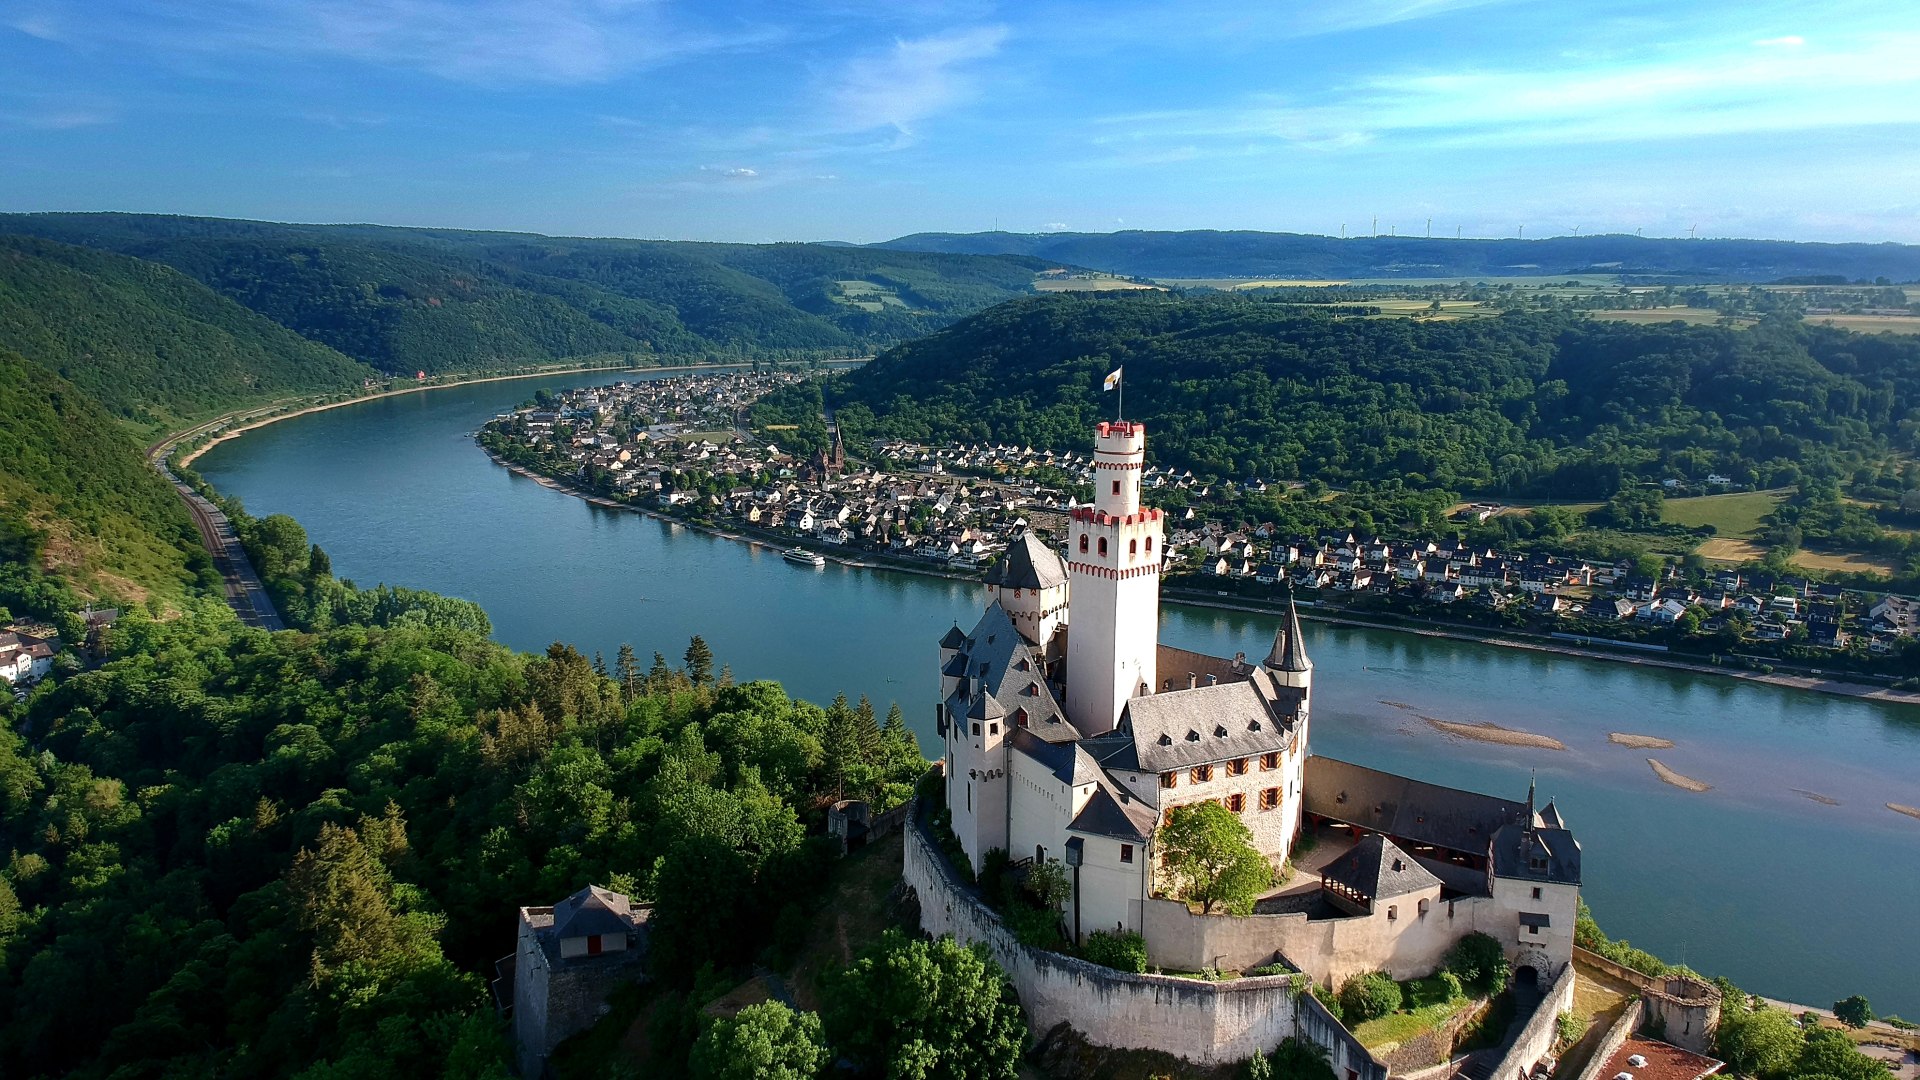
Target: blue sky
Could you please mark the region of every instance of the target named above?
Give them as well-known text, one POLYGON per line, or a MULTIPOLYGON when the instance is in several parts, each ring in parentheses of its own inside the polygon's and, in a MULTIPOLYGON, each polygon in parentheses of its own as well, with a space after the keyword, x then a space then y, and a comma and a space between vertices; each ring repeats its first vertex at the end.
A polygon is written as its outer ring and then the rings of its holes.
POLYGON ((0 0, 0 209, 106 209, 716 240, 882 239, 919 230, 1252 228, 1326 233, 1379 231, 1492 236, 1643 230, 1649 234, 1920 242, 1920 2, 1402 0, 1137 2, 844 0, 691 4, 641 0, 0 0))

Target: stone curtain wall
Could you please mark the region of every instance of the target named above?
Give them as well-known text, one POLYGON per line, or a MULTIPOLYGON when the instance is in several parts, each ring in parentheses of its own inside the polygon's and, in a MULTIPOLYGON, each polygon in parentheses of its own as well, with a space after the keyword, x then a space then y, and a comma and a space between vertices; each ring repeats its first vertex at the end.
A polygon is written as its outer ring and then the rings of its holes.
MULTIPOLYGON (((1296 968, 1325 976, 1335 988, 1351 975, 1385 969, 1397 979, 1423 977, 1437 968, 1457 939, 1491 921, 1482 910, 1492 905, 1491 898, 1465 898, 1450 902, 1431 898, 1424 915, 1415 896, 1395 898, 1399 917, 1388 920, 1384 902, 1373 917, 1310 920, 1305 914, 1257 914, 1242 918, 1193 914, 1184 903, 1158 899, 1143 902, 1143 932, 1150 945, 1150 961, 1161 967, 1182 970, 1218 969, 1239 970, 1272 962, 1276 954, 1296 968)), ((1504 943, 1511 933, 1495 933, 1504 943)))
POLYGON ((1579 961, 1640 990, 1644 991, 1655 985, 1656 980, 1639 971, 1625 967, 1599 954, 1576 946, 1573 952, 1579 961))
POLYGON ((1629 1003, 1621 1015, 1606 1032, 1605 1036, 1576 1080, 1599 1080, 1613 1055, 1641 1025, 1645 1015, 1644 1000, 1636 999, 1629 1003))
POLYGON ((1570 964, 1565 966, 1544 992, 1542 1000, 1519 1036, 1490 1075, 1490 1080, 1526 1080, 1535 1065, 1548 1055, 1557 1035, 1557 1019, 1560 1013, 1572 1009, 1577 976, 1574 967, 1570 964))
POLYGON ((1036 1036, 1066 1022, 1096 1045, 1126 1049, 1158 1049, 1204 1065, 1233 1063, 1272 1049, 1285 1038, 1296 1034, 1327 1048, 1337 1076, 1345 1078, 1350 1071, 1361 1080, 1385 1080, 1386 1070, 1309 994, 1295 996, 1285 975, 1213 983, 1167 976, 1130 974, 1019 944, 984 903, 953 876, 916 815, 905 828, 904 879, 917 895, 923 930, 934 936, 951 935, 963 943, 983 943, 1009 975, 1036 1036))

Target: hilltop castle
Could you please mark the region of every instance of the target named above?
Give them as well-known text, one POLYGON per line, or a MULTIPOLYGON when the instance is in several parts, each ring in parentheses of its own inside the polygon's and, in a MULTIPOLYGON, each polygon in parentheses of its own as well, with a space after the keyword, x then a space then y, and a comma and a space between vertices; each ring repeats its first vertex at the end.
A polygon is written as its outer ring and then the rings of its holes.
POLYGON ((1062 914, 1076 941, 1099 929, 1139 932, 1153 964, 1172 970, 1237 969, 1281 962, 1335 987, 1349 975, 1381 968, 1403 979, 1430 973, 1459 938, 1478 929, 1502 941, 1516 970, 1547 982, 1569 964, 1580 880, 1580 850, 1554 804, 1522 803, 1424 783, 1308 753, 1314 669, 1292 605, 1261 660, 1212 657, 1164 645, 1157 637, 1165 516, 1140 504, 1145 426, 1123 421, 1097 425, 1094 503, 1071 512, 1064 558, 1029 532, 987 575, 987 608, 971 632, 953 628, 939 641, 941 735, 951 826, 976 873, 996 848, 1016 863, 1059 860, 1073 868, 1074 894, 1062 914), (1311 854, 1245 918, 1197 915, 1167 895, 1157 868, 1156 831, 1175 807, 1214 800, 1239 817, 1276 871, 1288 865, 1301 836, 1314 836, 1311 854))

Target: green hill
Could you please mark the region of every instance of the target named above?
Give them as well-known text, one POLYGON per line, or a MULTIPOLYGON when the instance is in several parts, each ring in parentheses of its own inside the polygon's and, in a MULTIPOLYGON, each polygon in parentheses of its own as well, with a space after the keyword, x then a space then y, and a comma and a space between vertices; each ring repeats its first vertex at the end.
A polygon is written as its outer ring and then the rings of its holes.
POLYGON ((133 602, 154 594, 178 598, 193 583, 201 566, 211 569, 184 508, 171 486, 146 464, 127 430, 72 384, 11 351, 0 353, 0 454, 0 603, 19 613, 46 614, 50 574, 91 597, 133 602))
POLYGON ((151 427, 163 426, 230 406, 306 392, 355 388, 372 371, 338 352, 308 340, 247 309, 175 269, 148 261, 30 237, 0 235, 0 344, 59 374, 120 416, 151 427))
POLYGON ((922 233, 901 237, 876 246, 894 250, 983 254, 1017 254, 1126 275, 1179 279, 1266 277, 1302 279, 1469 279, 1588 274, 1623 274, 1678 281, 1767 282, 1790 278, 1835 277, 1846 280, 1920 281, 1920 245, 1825 243, 1737 239, 1695 240, 1612 234, 1534 239, 1466 239, 1395 236, 1342 237, 1249 231, 1125 231, 1109 233, 922 233))
POLYGON ((1036 271, 1053 264, 1027 257, 934 254, 805 244, 745 245, 583 238, 369 226, 322 226, 126 214, 0 215, 0 233, 26 234, 163 262, 289 329, 388 372, 469 370, 600 353, 712 358, 861 352, 918 336, 996 303, 1029 292, 1036 271))
POLYGON ((1005 441, 1064 448, 1088 447, 1090 425, 1113 414, 1113 395, 1099 392, 1102 375, 1124 365, 1128 416, 1149 423, 1156 460, 1224 478, 1319 479, 1334 483, 1399 481, 1460 491, 1606 498, 1626 478, 1704 477, 1713 470, 1766 486, 1795 483, 1805 474, 1840 475, 1884 450, 1912 451, 1920 421, 1920 342, 1771 320, 1750 328, 1605 323, 1559 313, 1523 313, 1455 322, 1338 318, 1310 309, 1238 298, 1090 297, 1084 294, 1040 297, 1004 305, 892 351, 837 379, 829 391, 848 437, 1005 441))

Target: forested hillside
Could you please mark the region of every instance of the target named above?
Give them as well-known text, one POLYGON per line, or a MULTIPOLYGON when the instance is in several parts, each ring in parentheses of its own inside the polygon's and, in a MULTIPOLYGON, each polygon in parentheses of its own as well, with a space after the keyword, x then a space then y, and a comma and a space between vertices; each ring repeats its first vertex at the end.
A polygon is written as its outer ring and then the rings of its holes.
POLYGON ((0 235, 0 346, 60 374, 120 416, 148 426, 160 426, 239 404, 308 392, 356 389, 371 370, 334 350, 305 339, 168 266, 32 237, 0 235))
POLYGON ((33 235, 162 262, 279 324, 392 374, 468 370, 602 353, 628 353, 641 363, 662 355, 695 359, 858 352, 917 336, 1008 298, 1027 293, 1036 272, 1053 264, 1024 257, 929 254, 801 244, 729 245, 354 226, 308 226, 216 219, 114 214, 0 215, 0 233, 33 235))
POLYGON ((908 251, 1024 255, 1126 275, 1167 278, 1277 277, 1299 279, 1443 279, 1556 276, 1580 273, 1637 275, 1678 281, 1767 282, 1790 278, 1833 277, 1848 281, 1887 278, 1900 283, 1920 280, 1920 246, 1733 239, 1693 240, 1613 234, 1536 239, 1462 239, 1407 236, 1357 236, 1349 238, 1305 234, 1201 230, 1170 232, 1129 230, 1110 233, 924 233, 905 236, 875 246, 908 251))
POLYGON ((1521 313, 1455 322, 1349 318, 1257 300, 1061 295, 1010 303, 887 353, 828 387, 849 437, 1004 441, 1065 448, 1087 448, 1091 424, 1112 415, 1114 396, 1098 390, 1104 373, 1124 365, 1128 416, 1147 421, 1156 459, 1223 478, 1319 479, 1332 483, 1393 480, 1460 491, 1606 498, 1627 478, 1704 478, 1715 470, 1746 484, 1788 485, 1807 475, 1831 475, 1884 450, 1912 451, 1920 437, 1920 341, 1768 320, 1752 328, 1609 324, 1566 313, 1521 313))
POLYGON ((172 486, 146 465, 125 429, 70 383, 0 347, 0 449, 0 605, 19 615, 53 616, 61 606, 73 603, 69 585, 91 596, 131 602, 152 594, 176 601, 212 567, 172 486))
POLYGON ((134 613, 111 631, 111 661, 39 694, 26 710, 0 701, 0 831, 11 853, 0 873, 0 1073, 9 1076, 505 1078, 506 1046, 482 976, 511 948, 515 911, 599 883, 654 902, 651 958, 665 1021, 653 1033, 660 1076, 680 1075, 703 996, 679 1013, 676 996, 700 975, 708 986, 804 933, 836 849, 818 837, 822 803, 843 794, 899 800, 925 765, 903 725, 839 701, 828 709, 790 699, 775 683, 734 684, 697 648, 684 664, 619 665, 612 677, 563 644, 536 657, 512 652, 422 609, 385 627, 345 626, 317 634, 246 631, 210 599, 164 624, 134 613))

